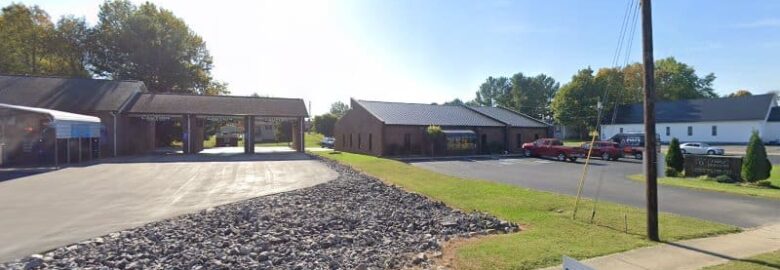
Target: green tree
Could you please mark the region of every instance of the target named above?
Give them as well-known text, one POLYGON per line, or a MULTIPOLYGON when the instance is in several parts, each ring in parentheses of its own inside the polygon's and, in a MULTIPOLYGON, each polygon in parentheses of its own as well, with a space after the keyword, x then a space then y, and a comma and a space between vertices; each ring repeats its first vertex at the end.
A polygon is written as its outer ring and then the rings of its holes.
MULTIPOLYGON (((680 144, 678 138, 672 138, 665 158, 666 164, 668 168, 674 169, 675 173, 683 172, 684 167, 684 158, 680 148, 680 144)), ((666 175, 669 176, 677 176, 675 175, 666 175)))
POLYGON ((78 18, 73 16, 63 16, 57 23, 51 46, 52 50, 58 61, 56 67, 52 72, 62 75, 74 77, 89 77, 90 75, 86 68, 88 51, 91 42, 90 35, 91 31, 83 17, 78 18))
POLYGON ((580 137, 586 135, 588 130, 596 129, 597 121, 597 104, 600 97, 601 90, 595 82, 592 69, 587 68, 578 71, 572 78, 570 82, 560 88, 552 101, 553 118, 557 123, 578 128, 581 132, 580 137))
MULTIPOLYGON (((706 98, 717 98, 718 96, 712 87, 713 83, 716 78, 714 74, 710 73, 702 77, 698 76, 694 68, 684 63, 679 62, 673 57, 663 58, 655 61, 655 77, 657 97, 661 100, 672 100, 706 98)), ((642 64, 635 63, 624 68, 625 86, 630 94, 635 95, 641 100, 642 95, 643 69, 642 64)))
MULTIPOLYGON (((226 95, 231 93, 228 89, 228 83, 220 81, 214 80, 212 80, 204 91, 199 94, 215 96, 216 95, 226 95)), ((253 95, 257 95, 255 92, 253 95)), ((252 96, 255 97, 260 97, 258 96, 252 96)))
POLYGON ((733 93, 729 94, 728 97, 739 97, 748 96, 752 96, 752 94, 751 92, 747 90, 741 89, 742 90, 738 90, 733 93))
POLYGON ((55 28, 48 14, 42 9, 37 6, 26 6, 22 4, 12 4, 3 8, 0 14, 0 60, 0 73, 11 74, 46 75, 56 75, 50 70, 52 66, 50 62, 52 54, 51 42, 55 34, 55 28))
POLYGON ((339 118, 343 116, 350 109, 348 105, 340 101, 339 101, 332 103, 329 112, 339 118))
POLYGON ((492 77, 488 77, 484 83, 480 85, 479 89, 476 93, 476 97, 473 102, 481 106, 502 106, 511 107, 512 98, 511 94, 512 90, 512 85, 510 80, 505 77, 500 77, 496 78, 492 77))
POLYGON ((465 105, 465 103, 461 100, 458 98, 456 98, 450 101, 444 102, 443 105, 465 105))
POLYGON ((91 48, 90 67, 95 74, 114 79, 135 79, 143 81, 151 92, 183 92, 204 94, 211 85, 212 59, 203 40, 188 27, 185 22, 166 9, 159 8, 148 1, 138 7, 125 0, 109 0, 100 6, 97 25, 94 30, 94 44, 91 48))
POLYGON ((517 73, 511 77, 511 83, 512 89, 511 94, 512 98, 512 102, 508 107, 539 119, 548 119, 552 117, 551 103, 554 96, 560 86, 552 77, 542 74, 532 77, 526 77, 521 73, 517 73))
POLYGON ((771 162, 768 160, 765 147, 757 131, 754 130, 750 138, 742 166, 742 170, 741 172, 743 180, 751 183, 769 178, 772 169, 771 162))
POLYGON ((323 135, 328 137, 332 137, 334 133, 335 124, 339 118, 331 113, 325 113, 327 114, 319 115, 314 117, 313 122, 314 130, 319 133, 323 134, 323 135))

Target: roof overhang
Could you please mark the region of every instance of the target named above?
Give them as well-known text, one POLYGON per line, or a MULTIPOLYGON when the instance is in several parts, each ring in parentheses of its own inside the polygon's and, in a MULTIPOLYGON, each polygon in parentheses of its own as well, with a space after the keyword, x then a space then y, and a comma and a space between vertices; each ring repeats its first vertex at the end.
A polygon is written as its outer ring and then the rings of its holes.
POLYGON ((59 121, 69 121, 89 123, 100 123, 100 119, 97 117, 86 115, 72 113, 49 109, 16 105, 0 103, 0 108, 4 108, 23 111, 49 115, 52 120, 56 122, 59 121))
POLYGON ((55 129, 56 138, 60 139, 75 138, 95 138, 100 137, 100 132, 101 122, 99 118, 92 116, 72 113, 49 109, 0 103, 0 109, 5 109, 40 114, 47 115, 52 121, 48 124, 55 129))

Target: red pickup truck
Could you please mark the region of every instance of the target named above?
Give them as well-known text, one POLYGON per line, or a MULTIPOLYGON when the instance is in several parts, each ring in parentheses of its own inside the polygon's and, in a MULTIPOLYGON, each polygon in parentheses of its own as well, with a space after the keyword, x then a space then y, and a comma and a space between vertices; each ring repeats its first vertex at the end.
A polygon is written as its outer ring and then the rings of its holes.
MULTIPOLYGON (((624 153, 622 148, 617 143, 609 141, 595 141, 593 144, 593 148, 590 154, 592 158, 593 157, 600 157, 604 160, 614 160, 616 161, 623 156, 624 153)), ((583 143, 580 148, 580 153, 587 157, 590 147, 590 142, 586 143, 583 143)))
POLYGON ((530 143, 526 143, 522 145, 526 157, 536 157, 540 156, 553 157, 560 161, 564 161, 568 159, 569 161, 574 162, 580 157, 582 157, 582 152, 572 147, 566 147, 560 140, 553 138, 542 138, 530 143))

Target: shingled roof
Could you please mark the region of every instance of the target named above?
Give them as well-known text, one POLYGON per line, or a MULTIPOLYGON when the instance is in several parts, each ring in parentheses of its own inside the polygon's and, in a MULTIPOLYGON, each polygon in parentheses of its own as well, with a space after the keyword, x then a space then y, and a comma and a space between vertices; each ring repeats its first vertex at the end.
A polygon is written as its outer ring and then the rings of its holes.
MULTIPOLYGON (((737 121, 752 120, 762 120, 766 119, 771 107, 775 105, 773 94, 763 94, 750 96, 707 99, 700 99, 669 101, 656 102, 656 121, 660 123, 689 122, 737 121)), ((643 106, 640 102, 632 105, 618 106, 614 124, 630 124, 643 123, 643 106)), ((608 114, 605 120, 605 124, 611 124, 611 114, 608 114)))
POLYGON ((79 78, 43 77, 0 75, 0 103, 51 109, 75 113, 86 113, 100 111, 116 111, 134 94, 146 91, 145 85, 139 81, 119 81, 79 78))
POLYGON ((472 126, 495 127, 501 127, 505 125, 493 119, 475 112, 463 106, 455 105, 437 105, 413 103, 407 103, 376 101, 356 100, 357 103, 386 124, 391 125, 428 125, 451 126, 472 126))
POLYGON ((475 106, 467 106, 471 109, 489 117, 504 123, 512 127, 548 127, 549 125, 539 120, 533 118, 527 115, 514 111, 507 108, 499 107, 475 106))
POLYGON ((193 95, 171 94, 157 94, 145 93, 138 96, 129 107, 126 111, 127 113, 144 114, 188 114, 211 115, 250 115, 276 117, 307 117, 308 115, 305 105, 302 99, 234 96, 209 96, 193 95))
POLYGON ((772 107, 768 118, 767 121, 772 122, 780 122, 780 107, 774 106, 776 107, 772 107))

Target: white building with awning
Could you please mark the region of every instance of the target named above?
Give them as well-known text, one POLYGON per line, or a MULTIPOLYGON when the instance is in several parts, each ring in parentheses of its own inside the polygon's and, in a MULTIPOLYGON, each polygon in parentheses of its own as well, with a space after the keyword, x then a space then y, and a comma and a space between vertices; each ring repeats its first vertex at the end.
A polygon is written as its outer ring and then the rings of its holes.
POLYGON ((8 160, 12 152, 14 157, 22 159, 41 159, 52 161, 55 165, 97 158, 99 154, 98 140, 101 135, 101 120, 97 117, 48 109, 0 103, 0 158, 0 164, 4 164, 14 160, 8 160))

